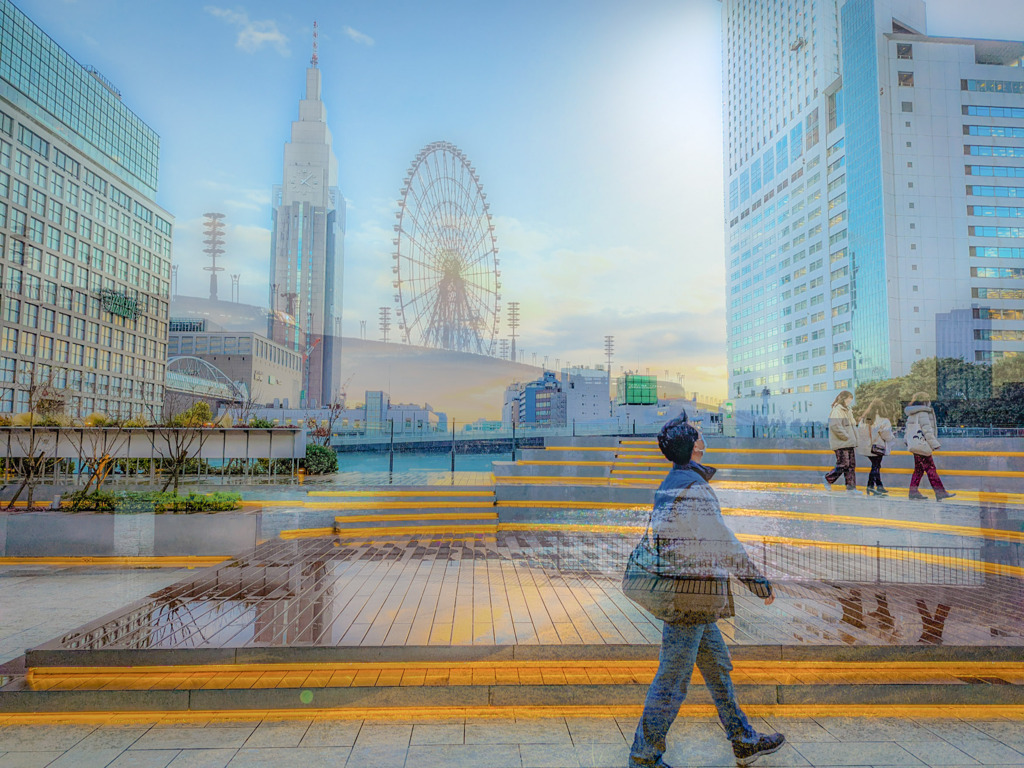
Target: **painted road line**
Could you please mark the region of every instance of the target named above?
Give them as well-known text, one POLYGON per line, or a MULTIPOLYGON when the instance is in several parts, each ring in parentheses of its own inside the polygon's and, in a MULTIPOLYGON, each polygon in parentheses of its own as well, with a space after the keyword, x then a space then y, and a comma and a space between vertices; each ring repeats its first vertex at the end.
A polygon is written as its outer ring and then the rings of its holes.
POLYGON ((489 490, 471 491, 446 491, 428 490, 432 486, 425 486, 424 490, 400 491, 375 490, 369 491, 309 491, 306 496, 315 497, 413 497, 434 496, 481 497, 491 496, 493 492, 489 490))

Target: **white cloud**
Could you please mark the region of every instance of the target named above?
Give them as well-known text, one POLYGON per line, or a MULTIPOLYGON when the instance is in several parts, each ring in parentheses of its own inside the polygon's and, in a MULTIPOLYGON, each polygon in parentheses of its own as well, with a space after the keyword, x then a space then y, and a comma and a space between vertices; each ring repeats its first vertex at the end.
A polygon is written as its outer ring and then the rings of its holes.
POLYGON ((347 25, 343 27, 343 31, 349 38, 355 42, 369 46, 373 46, 375 42, 373 38, 347 25))
POLYGON ((254 53, 268 45, 273 47, 283 56, 289 56, 288 37, 278 29, 277 22, 273 20, 264 20, 256 21, 250 20, 247 14, 242 10, 233 10, 211 6, 207 6, 203 9, 211 15, 224 21, 228 24, 238 28, 238 35, 235 46, 248 53, 254 53))

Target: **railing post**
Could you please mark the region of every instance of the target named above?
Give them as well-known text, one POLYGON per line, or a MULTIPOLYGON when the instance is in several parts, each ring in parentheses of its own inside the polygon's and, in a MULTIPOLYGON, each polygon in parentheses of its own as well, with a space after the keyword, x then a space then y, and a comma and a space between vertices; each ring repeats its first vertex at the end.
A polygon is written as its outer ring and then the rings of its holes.
POLYGON ((514 420, 512 423, 512 445, 511 458, 512 462, 516 462, 516 423, 514 420))
POLYGON ((393 473, 394 457, 394 420, 389 418, 390 426, 390 436, 389 459, 389 473, 393 473))
POLYGON ((881 583, 881 569, 880 546, 880 540, 876 540, 876 583, 881 583))
POLYGON ((451 471, 453 474, 455 470, 455 466, 456 436, 456 423, 454 419, 452 421, 452 432, 451 455, 451 471))

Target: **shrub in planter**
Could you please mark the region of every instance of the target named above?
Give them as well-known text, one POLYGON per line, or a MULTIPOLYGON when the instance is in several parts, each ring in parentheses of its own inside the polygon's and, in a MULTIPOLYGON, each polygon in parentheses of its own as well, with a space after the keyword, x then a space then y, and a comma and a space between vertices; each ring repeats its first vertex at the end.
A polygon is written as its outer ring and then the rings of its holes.
POLYGON ((191 493, 184 497, 170 492, 133 492, 111 493, 102 491, 88 494, 74 493, 69 499, 73 510, 104 512, 132 513, 151 512, 157 513, 170 512, 181 512, 185 513, 227 511, 241 508, 241 495, 237 493, 218 492, 210 494, 199 494, 191 493))
POLYGON ((323 446, 310 443, 306 447, 306 455, 304 461, 304 468, 308 474, 325 474, 337 472, 338 468, 337 454, 333 449, 323 446))

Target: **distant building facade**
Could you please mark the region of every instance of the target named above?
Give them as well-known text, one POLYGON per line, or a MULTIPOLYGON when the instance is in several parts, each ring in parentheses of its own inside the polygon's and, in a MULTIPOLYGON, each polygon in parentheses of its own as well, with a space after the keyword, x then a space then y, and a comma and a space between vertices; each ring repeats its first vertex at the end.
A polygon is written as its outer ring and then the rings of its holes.
POLYGON ((171 318, 167 351, 168 359, 180 356, 192 356, 206 361, 218 368, 233 381, 244 383, 253 402, 263 405, 278 403, 286 408, 297 405, 301 388, 302 360, 299 354, 256 333, 206 331, 204 321, 180 320, 171 318))
POLYGON ((0 250, 4 257, 0 267, 0 415, 29 411, 33 388, 45 382, 61 394, 63 411, 74 418, 98 411, 113 416, 161 419, 165 370, 172 230, 172 216, 155 204, 158 176, 159 136, 125 105, 111 83, 76 62, 9 0, 0 0, 0 250))
POLYGON ((268 335, 276 342, 308 357, 301 400, 308 404, 327 404, 340 396, 342 291, 343 287, 343 245, 345 222, 345 203, 338 186, 337 161, 332 149, 332 137, 326 121, 326 109, 321 97, 321 73, 314 60, 306 72, 306 95, 299 105, 299 119, 292 123, 291 139, 284 147, 283 183, 273 189, 273 225, 270 273, 272 314, 269 319, 268 335))
POLYGON ((724 29, 726 241, 729 394, 738 411, 755 413, 765 387, 781 413, 800 418, 826 413, 837 389, 854 389, 858 383, 904 375, 916 360, 934 356, 957 334, 956 355, 978 363, 1024 353, 1022 234, 1024 172, 1024 43, 927 36, 925 6, 921 0, 798 0, 782 3, 724 0, 724 29), (964 349, 960 332, 966 328, 973 344, 964 349))
POLYGON ((307 424, 311 419, 318 426, 328 427, 333 419, 332 438, 355 437, 379 437, 387 441, 393 425, 395 436, 424 435, 444 433, 449 422, 445 413, 435 411, 428 403, 422 406, 413 404, 391 404, 388 393, 378 390, 365 392, 364 402, 350 407, 334 409, 327 407, 309 408, 279 407, 254 409, 250 415, 284 425, 307 424))
POLYGON ((568 368, 561 371, 562 386, 566 396, 566 417, 567 423, 594 421, 608 418, 610 414, 610 402, 607 373, 593 369, 581 368, 568 368))

